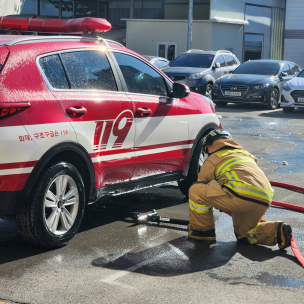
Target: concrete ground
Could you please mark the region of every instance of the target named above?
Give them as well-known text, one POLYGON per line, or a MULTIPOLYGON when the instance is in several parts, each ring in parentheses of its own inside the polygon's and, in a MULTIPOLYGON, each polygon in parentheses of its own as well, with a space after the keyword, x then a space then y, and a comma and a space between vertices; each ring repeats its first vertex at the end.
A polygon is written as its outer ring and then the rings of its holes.
MULTIPOLYGON (((119 214, 120 210, 148 212, 155 208, 159 214, 187 220, 188 214, 187 201, 174 182, 169 184, 115 197, 109 197, 104 200, 105 205, 116 209, 111 213, 97 214, 89 208, 83 225, 74 239, 64 248, 48 251, 28 245, 21 239, 15 223, 0 220, 0 301, 11 303, 57 303, 153 303, 157 302, 174 303, 288 303, 303 303, 304 291, 304 271, 295 258, 290 248, 281 252, 278 247, 254 246, 236 243, 231 218, 225 214, 216 210, 216 224, 217 244, 209 245, 192 242, 187 240, 187 230, 185 226, 162 224, 136 225, 129 219, 119 214)), ((304 110, 297 110, 293 113, 286 114, 280 109, 273 111, 264 110, 260 107, 230 105, 225 108, 217 108, 217 114, 222 115, 221 124, 230 131, 235 140, 257 157, 259 165, 264 171, 269 179, 303 186, 304 172, 304 110), (283 160, 287 162, 287 166, 282 165, 283 160)), ((291 223, 299 250, 304 254, 304 214, 273 207, 265 215, 265 220, 282 220, 291 223)), ((303 206, 304 195, 280 189, 275 189, 275 200, 296 204, 303 206)))

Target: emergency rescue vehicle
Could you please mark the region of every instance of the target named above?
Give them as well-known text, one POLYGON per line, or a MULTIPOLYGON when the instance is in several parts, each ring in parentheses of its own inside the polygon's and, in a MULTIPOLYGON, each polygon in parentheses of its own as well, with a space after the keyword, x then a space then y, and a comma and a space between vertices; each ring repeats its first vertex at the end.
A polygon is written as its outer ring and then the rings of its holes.
POLYGON ((115 195, 170 181, 178 181, 181 191, 186 195, 191 184, 196 180, 203 155, 201 150, 203 137, 212 130, 221 127, 211 100, 190 91, 187 86, 173 82, 163 73, 139 55, 119 44, 99 37, 99 33, 110 29, 111 25, 105 19, 87 18, 64 20, 48 20, 1 17, 1 29, 59 34, 76 33, 83 36, 30 36, 2 35, 0 41, 0 218, 16 220, 21 236, 29 243, 43 247, 52 248, 63 246, 75 235, 82 221, 86 205, 99 201, 106 195, 115 195))

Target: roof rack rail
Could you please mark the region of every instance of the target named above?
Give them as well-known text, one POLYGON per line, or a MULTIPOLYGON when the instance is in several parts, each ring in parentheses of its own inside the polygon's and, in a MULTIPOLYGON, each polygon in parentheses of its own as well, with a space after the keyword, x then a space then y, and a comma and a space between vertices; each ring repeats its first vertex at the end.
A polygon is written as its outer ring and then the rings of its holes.
POLYGON ((9 46, 14 45, 26 43, 44 42, 59 41, 67 41, 65 40, 72 41, 80 41, 95 42, 102 43, 107 47, 105 48, 110 48, 109 43, 116 44, 120 46, 124 47, 123 45, 115 41, 105 39, 101 37, 97 36, 82 36, 84 37, 78 36, 34 36, 33 34, 33 37, 19 38, 9 41, 4 44, 5 46, 9 46))
POLYGON ((231 51, 225 50, 218 50, 215 52, 220 53, 218 52, 227 53, 233 53, 231 51))

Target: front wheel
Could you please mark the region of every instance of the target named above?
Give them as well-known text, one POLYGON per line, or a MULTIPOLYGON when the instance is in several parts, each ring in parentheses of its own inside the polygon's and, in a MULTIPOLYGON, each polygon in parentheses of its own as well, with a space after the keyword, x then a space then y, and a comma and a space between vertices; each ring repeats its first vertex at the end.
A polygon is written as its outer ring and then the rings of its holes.
POLYGON ((283 111, 286 113, 290 113, 294 111, 294 107, 283 107, 283 111))
POLYGON ((49 248, 57 248, 66 245, 68 241, 72 239, 77 232, 83 219, 85 207, 85 189, 82 177, 76 167, 69 163, 62 162, 53 165, 45 172, 36 186, 33 190, 26 205, 25 210, 22 214, 18 214, 16 218, 17 223, 20 233, 24 240, 34 245, 49 248))
POLYGON ((271 94, 267 107, 268 109, 273 110, 277 109, 279 104, 279 91, 275 88, 274 88, 271 93, 271 94))
POLYGON ((212 99, 212 93, 213 87, 212 83, 208 83, 206 86, 205 92, 205 96, 209 98, 210 99, 212 99))
POLYGON ((196 147, 192 158, 191 161, 188 173, 187 178, 178 182, 178 184, 179 188, 182 193, 183 194, 188 197, 188 194, 189 190, 193 183, 197 181, 198 177, 198 173, 199 173, 201 168, 207 157, 207 156, 202 150, 203 141, 204 137, 202 137, 196 147))

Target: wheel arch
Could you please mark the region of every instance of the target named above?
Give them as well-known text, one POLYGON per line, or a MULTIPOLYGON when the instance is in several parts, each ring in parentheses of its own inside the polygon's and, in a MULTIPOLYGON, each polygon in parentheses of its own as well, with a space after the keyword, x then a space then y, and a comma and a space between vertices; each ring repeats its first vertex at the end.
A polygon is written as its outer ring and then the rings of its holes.
POLYGON ((83 177, 85 185, 86 195, 87 201, 93 193, 95 188, 95 173, 93 164, 90 156, 84 148, 80 145, 76 143, 69 142, 65 142, 52 147, 51 149, 44 153, 40 159, 35 166, 28 179, 23 189, 19 194, 16 203, 15 209, 15 213, 19 213, 23 211, 30 194, 43 172, 53 164, 57 162, 64 161, 68 162, 72 164, 79 170, 83 177))
POLYGON ((197 135, 193 144, 189 157, 186 169, 183 171, 183 175, 187 177, 188 173, 192 158, 195 150, 201 138, 205 136, 211 131, 215 129, 218 129, 219 127, 220 126, 215 123, 209 123, 202 128, 197 135))

